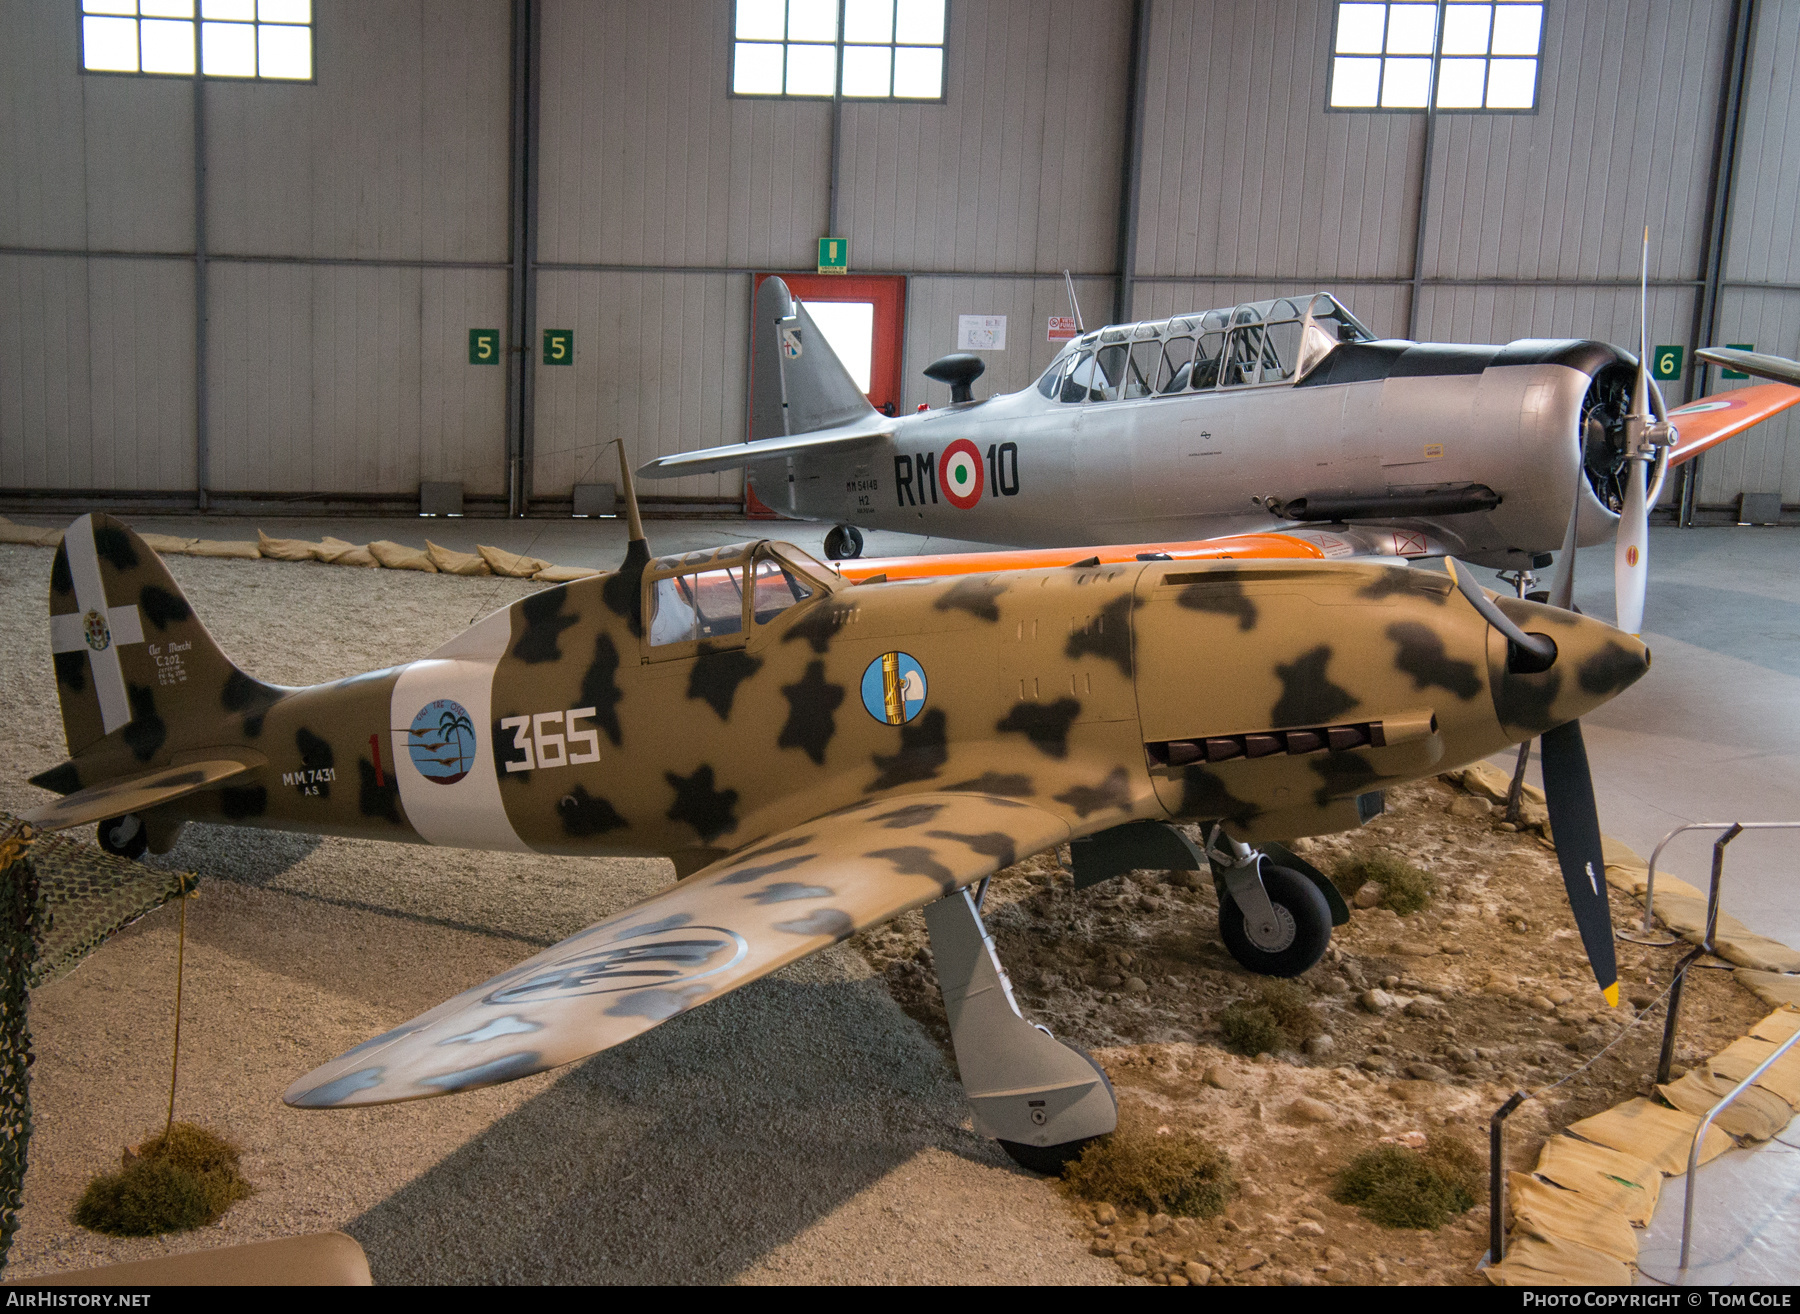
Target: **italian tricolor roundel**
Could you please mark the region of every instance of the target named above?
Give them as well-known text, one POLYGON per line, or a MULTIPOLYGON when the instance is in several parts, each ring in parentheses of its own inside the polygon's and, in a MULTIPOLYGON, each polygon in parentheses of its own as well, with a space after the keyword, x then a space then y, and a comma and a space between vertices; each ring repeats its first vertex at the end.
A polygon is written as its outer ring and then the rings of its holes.
POLYGON ((960 439, 950 444, 943 452, 939 466, 941 483, 945 493, 952 504, 962 509, 969 509, 975 506, 983 493, 983 472, 977 448, 968 439, 960 439))

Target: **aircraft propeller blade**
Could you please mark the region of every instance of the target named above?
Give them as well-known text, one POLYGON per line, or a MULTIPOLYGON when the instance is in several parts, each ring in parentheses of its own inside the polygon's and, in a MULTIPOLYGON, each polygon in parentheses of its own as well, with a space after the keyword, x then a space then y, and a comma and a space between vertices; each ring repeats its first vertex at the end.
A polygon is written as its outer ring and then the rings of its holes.
POLYGON ((1591 775, 1579 722, 1573 720, 1540 736, 1540 761, 1551 828, 1568 898, 1597 984, 1609 1005, 1618 1006, 1617 970, 1609 905, 1605 884, 1603 850, 1591 775))
POLYGON ((1652 456, 1647 444, 1656 440, 1650 403, 1652 386, 1648 369, 1647 316, 1647 286, 1649 227, 1645 227, 1640 284, 1640 335, 1637 376, 1626 420, 1626 487, 1615 544, 1615 596, 1618 628, 1635 636, 1641 634, 1647 583, 1648 519, 1648 469, 1652 456))

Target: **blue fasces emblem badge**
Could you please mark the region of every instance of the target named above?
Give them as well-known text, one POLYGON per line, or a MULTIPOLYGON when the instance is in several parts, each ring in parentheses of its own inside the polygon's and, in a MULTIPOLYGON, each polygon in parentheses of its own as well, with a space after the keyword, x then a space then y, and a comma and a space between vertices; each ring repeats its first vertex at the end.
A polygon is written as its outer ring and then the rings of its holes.
POLYGON ((435 783, 453 784, 465 777, 474 763, 478 742, 476 730, 466 709, 458 703, 446 698, 428 702, 415 716, 409 729, 408 748, 411 761, 426 779, 435 783))
POLYGON ((927 696, 927 683, 922 665, 910 654, 895 651, 882 654, 866 668, 861 681, 861 693, 866 710, 878 721, 892 725, 908 723, 923 709, 927 696))

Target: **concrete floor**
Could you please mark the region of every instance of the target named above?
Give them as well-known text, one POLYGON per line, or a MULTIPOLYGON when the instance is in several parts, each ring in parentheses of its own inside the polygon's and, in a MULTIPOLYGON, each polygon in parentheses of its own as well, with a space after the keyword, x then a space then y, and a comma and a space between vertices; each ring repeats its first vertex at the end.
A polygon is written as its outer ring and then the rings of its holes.
MULTIPOLYGON (((1651 675, 1583 722, 1605 829, 1648 857, 1660 837, 1683 822, 1800 820, 1800 538, 1789 528, 1652 529, 1650 545, 1651 581, 1644 636, 1655 654, 1651 675)), ((626 532, 620 520, 387 519, 128 517, 140 530, 234 539, 253 537, 257 526, 273 536, 316 538, 327 533, 356 542, 385 537, 413 545, 429 538, 460 551, 485 543, 567 565, 611 567, 622 555, 626 532)), ((1707 1258, 1737 1257, 1742 1281, 1800 1283, 1800 1154, 1777 1142, 1758 1153, 1731 1155, 1702 1170, 1696 1214, 1704 1223, 1707 1258)), ((1729 850, 1723 899, 1724 908, 1761 933, 1800 947, 1800 833, 1743 835, 1729 850)), ((680 551, 762 537, 783 538, 817 554, 827 526, 792 521, 652 520, 646 527, 654 553, 680 551)), ((1581 551, 1575 601, 1590 615, 1613 618, 1611 545, 1581 551)), ((1711 837, 1690 835, 1670 846, 1662 867, 1699 884, 1707 877, 1711 837)), ((969 544, 894 533, 870 533, 867 556, 960 550, 969 544)), ((1679 1243, 1682 1191, 1666 1190, 1644 1248, 1679 1243)))

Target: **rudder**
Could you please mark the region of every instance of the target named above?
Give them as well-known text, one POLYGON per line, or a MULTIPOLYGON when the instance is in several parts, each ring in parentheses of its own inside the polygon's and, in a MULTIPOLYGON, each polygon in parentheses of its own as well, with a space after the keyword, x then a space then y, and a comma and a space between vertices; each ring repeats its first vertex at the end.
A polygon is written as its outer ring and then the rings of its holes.
POLYGON ((72 759, 88 752, 111 736, 119 742, 121 764, 165 762, 171 752, 239 733, 236 717, 249 732, 284 691, 246 676, 222 653, 156 554, 128 526, 102 513, 90 513, 71 523, 54 558, 49 596, 51 643, 67 744, 72 759))
POLYGON ((755 441, 809 433, 879 416, 852 379, 806 311, 779 277, 770 276, 758 287, 754 303, 752 408, 751 439, 755 441))

